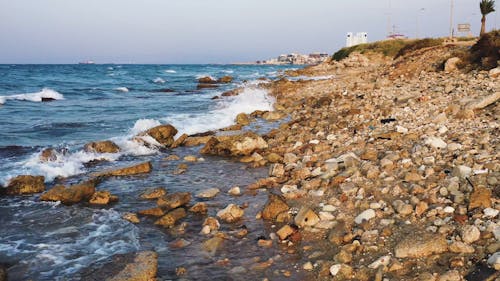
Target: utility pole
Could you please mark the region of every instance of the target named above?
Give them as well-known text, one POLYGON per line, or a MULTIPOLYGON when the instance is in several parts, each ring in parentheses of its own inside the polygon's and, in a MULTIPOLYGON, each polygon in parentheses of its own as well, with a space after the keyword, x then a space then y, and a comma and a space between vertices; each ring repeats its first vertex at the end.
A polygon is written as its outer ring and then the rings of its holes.
POLYGON ((391 26, 392 28, 391 19, 391 0, 388 0, 389 7, 388 16, 387 30, 388 38, 391 34, 391 26))
POLYGON ((453 22, 454 6, 454 0, 451 0, 450 17, 450 39, 453 39, 453 22))

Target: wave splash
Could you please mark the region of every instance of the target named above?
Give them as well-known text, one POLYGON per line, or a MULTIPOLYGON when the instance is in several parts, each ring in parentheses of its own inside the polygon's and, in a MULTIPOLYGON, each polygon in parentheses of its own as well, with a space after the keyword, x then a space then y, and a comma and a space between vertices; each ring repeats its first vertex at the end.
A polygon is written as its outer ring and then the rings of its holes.
POLYGON ((43 88, 41 91, 33 93, 18 94, 14 95, 4 96, 0 96, 0 104, 5 104, 7 100, 17 100, 21 101, 40 102, 52 100, 63 100, 64 96, 58 92, 54 90, 47 88, 43 88))

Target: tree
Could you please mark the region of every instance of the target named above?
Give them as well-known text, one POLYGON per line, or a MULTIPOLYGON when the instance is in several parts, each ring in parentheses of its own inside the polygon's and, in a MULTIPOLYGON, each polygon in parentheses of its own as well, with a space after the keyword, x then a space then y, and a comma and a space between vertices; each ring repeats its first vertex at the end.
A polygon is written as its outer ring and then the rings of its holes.
POLYGON ((482 0, 480 3, 480 10, 482 15, 481 22, 481 28, 480 35, 483 35, 486 31, 485 32, 486 26, 486 15, 491 14, 489 13, 495 12, 495 1, 493 0, 482 0))

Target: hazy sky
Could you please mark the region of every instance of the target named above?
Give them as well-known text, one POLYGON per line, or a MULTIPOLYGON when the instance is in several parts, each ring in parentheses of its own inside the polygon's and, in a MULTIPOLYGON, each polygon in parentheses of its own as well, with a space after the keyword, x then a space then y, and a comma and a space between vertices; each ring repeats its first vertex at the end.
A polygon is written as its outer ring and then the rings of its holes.
MULTIPOLYGON (((446 36, 449 32, 450 0, 267 0, 0 0, 0 63, 71 63, 91 59, 99 63, 111 62, 126 63, 221 63, 251 61, 274 57, 282 53, 296 52, 307 53, 318 51, 332 53, 344 45, 346 32, 368 32, 369 41, 382 40, 387 34, 389 9, 391 13, 391 23, 396 26, 396 31, 412 37, 416 36, 418 20, 419 36, 446 36)), ((455 23, 471 22, 474 34, 479 33, 480 23, 479 0, 455 0, 455 23)), ((487 30, 500 26, 498 12, 488 15, 487 30)))

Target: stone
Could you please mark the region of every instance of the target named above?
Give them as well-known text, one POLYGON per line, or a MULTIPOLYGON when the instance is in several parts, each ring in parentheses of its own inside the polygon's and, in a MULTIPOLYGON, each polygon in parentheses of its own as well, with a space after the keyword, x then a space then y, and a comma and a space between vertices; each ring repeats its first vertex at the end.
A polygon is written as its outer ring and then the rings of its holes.
POLYGON ((155 225, 160 225, 166 227, 173 227, 178 220, 183 218, 187 216, 186 212, 184 208, 178 208, 171 211, 165 215, 163 216, 155 222, 155 225))
POLYGON ((209 239, 202 243, 202 249, 212 255, 213 255, 222 247, 224 240, 224 238, 217 236, 214 237, 209 239))
POLYGON ((458 177, 463 178, 461 179, 468 177, 472 174, 472 168, 462 165, 457 165, 459 166, 455 166, 452 172, 452 175, 458 177))
POLYGON ((262 214, 262 218, 265 220, 272 220, 276 219, 278 215, 282 213, 287 212, 290 208, 282 197, 279 196, 274 194, 269 194, 267 203, 266 204, 263 209, 262 214))
POLYGON ((197 199, 198 198, 201 198, 206 199, 213 198, 221 191, 217 188, 211 188, 204 190, 196 194, 197 199))
POLYGON ((491 69, 489 72, 489 77, 495 79, 493 78, 497 78, 500 77, 500 67, 498 67, 491 69))
POLYGON ((467 109, 476 110, 482 109, 496 102, 500 99, 500 91, 489 95, 485 96, 482 97, 469 103, 466 107, 467 109))
POLYGON ((124 213, 122 216, 123 219, 135 224, 139 223, 140 221, 140 220, 136 214, 132 213, 124 213))
POLYGON ((437 281, 462 281, 463 279, 461 274, 456 270, 450 270, 443 274, 438 277, 437 281))
POLYGON ((421 180, 422 180, 422 176, 416 172, 408 172, 410 173, 406 173, 404 181, 405 180, 407 182, 417 182, 421 180))
POLYGON ((453 58, 450 58, 445 62, 444 71, 450 73, 448 72, 453 72, 458 70, 458 68, 457 64, 458 64, 462 61, 460 58, 456 57, 451 57, 453 58))
POLYGON ((271 111, 264 113, 262 116, 263 119, 267 121, 276 121, 281 119, 285 117, 284 116, 282 113, 275 111, 271 111))
POLYGON ((278 236, 280 240, 285 240, 292 235, 298 230, 296 226, 294 225, 285 225, 279 229, 276 233, 278 236))
POLYGON ((319 216, 312 210, 306 206, 302 206, 298 213, 297 214, 294 219, 295 224, 302 228, 308 226, 313 226, 317 224, 320 220, 319 216))
POLYGON ((0 265, 0 281, 8 281, 7 269, 2 265, 0 265))
POLYGON ((467 225, 462 228, 461 238, 462 236, 462 241, 468 244, 474 243, 480 239, 480 232, 478 228, 476 226, 472 225, 467 225))
POLYGON ((45 162, 57 161, 57 152, 55 149, 51 148, 46 148, 41 152, 39 157, 40 161, 45 162))
POLYGON ((44 180, 46 179, 42 176, 21 175, 14 178, 9 181, 6 188, 4 192, 9 195, 17 195, 28 194, 39 193, 45 191, 45 185, 44 180))
POLYGON ((213 84, 217 83, 217 80, 213 79, 212 77, 206 76, 204 77, 202 77, 198 79, 198 83, 203 84, 213 84))
POLYGON ((226 208, 221 210, 217 213, 217 217, 218 217, 227 222, 230 223, 234 222, 242 218, 244 214, 244 210, 242 209, 238 206, 234 204, 229 204, 226 208))
POLYGON ((87 181, 79 184, 74 185, 67 187, 60 185, 54 187, 40 196, 40 201, 61 201, 62 204, 69 205, 74 204, 80 202, 84 200, 88 200, 92 197, 95 192, 95 181, 87 181))
POLYGON ((218 230, 220 228, 220 224, 218 220, 216 218, 212 217, 207 217, 209 218, 206 218, 203 224, 204 227, 208 227, 209 232, 205 234, 207 234, 211 232, 212 231, 218 230))
POLYGON ((117 153, 121 150, 120 149, 114 142, 108 140, 106 141, 92 142, 88 143, 84 146, 84 150, 87 152, 96 153, 117 153))
POLYGON ((438 254, 448 251, 448 246, 445 237, 439 234, 417 233, 413 233, 415 234, 406 236, 396 245, 395 250, 395 256, 398 258, 416 258, 425 257, 434 254, 438 254))
POLYGON ((498 271, 500 271, 500 252, 496 252, 489 257, 487 261, 488 265, 489 265, 493 268, 498 271))
POLYGON ((228 191, 228 195, 229 194, 233 196, 237 196, 241 195, 241 191, 240 187, 236 186, 234 187, 233 187, 228 191))
POLYGON ((231 83, 233 79, 233 77, 229 76, 224 76, 220 78, 216 81, 219 83, 231 83))
POLYGON ((185 156, 183 159, 184 161, 189 162, 197 162, 197 160, 198 160, 196 156, 192 155, 187 155, 189 156, 185 156))
POLYGON ((180 160, 180 157, 176 155, 169 155, 169 156, 162 159, 164 161, 176 161, 180 160))
POLYGON ((154 252, 150 251, 144 251, 136 254, 134 259, 132 263, 127 264, 124 269, 110 278, 106 279, 106 281, 121 281, 125 280, 132 281, 149 281, 156 280, 157 269, 158 265, 158 254, 154 252))
POLYGON ((203 154, 215 155, 224 156, 246 156, 250 155, 257 150, 264 149, 268 147, 267 142, 263 138, 256 134, 251 132, 248 132, 241 135, 214 137, 211 138, 200 151, 203 154))
POLYGON ((470 197, 469 202, 469 209, 471 210, 477 208, 488 208, 492 207, 492 203, 491 201, 492 195, 492 191, 489 189, 483 186, 479 186, 475 187, 473 192, 470 197))
POLYGON ((465 243, 459 241, 455 241, 449 246, 449 250, 454 253, 461 253, 470 254, 475 252, 475 251, 474 247, 465 243))
POLYGON ((157 202, 158 207, 165 209, 174 209, 183 206, 187 204, 191 201, 191 193, 187 192, 178 192, 176 193, 175 193, 163 196, 158 199, 157 202))
POLYGON ((275 153, 271 153, 266 156, 267 161, 271 163, 279 163, 283 161, 283 156, 282 158, 279 154, 275 153))
POLYGON ((303 269, 307 271, 312 271, 314 268, 312 263, 311 262, 307 262, 303 265, 303 269))
POLYGON ((157 187, 159 188, 149 189, 147 190, 140 195, 141 200, 142 199, 149 200, 157 199, 167 194, 167 193, 166 189, 162 187, 157 187))
POLYGON ((172 249, 181 249, 186 247, 190 245, 192 243, 186 240, 181 238, 182 239, 177 239, 169 243, 169 247, 172 249))
POLYGON ((364 222, 365 221, 369 221, 377 216, 374 210, 372 209, 367 209, 358 215, 354 220, 354 221, 356 224, 360 224, 364 222))
POLYGON ((236 124, 240 125, 245 126, 250 124, 250 120, 247 114, 243 113, 241 113, 236 116, 236 124))
POLYGON ((170 147, 171 148, 176 148, 181 146, 184 145, 185 142, 189 136, 186 134, 182 134, 181 136, 174 141, 170 147))
POLYGON ((94 174, 93 176, 98 177, 102 177, 121 176, 127 176, 138 175, 142 174, 149 173, 151 172, 152 168, 151 162, 145 162, 139 164, 127 167, 109 171, 105 171, 100 173, 94 174))
POLYGON ((204 214, 208 212, 208 207, 206 203, 202 202, 196 202, 189 210, 190 212, 204 214))
POLYGON ((489 219, 496 218, 498 215, 500 211, 492 208, 487 208, 483 210, 484 216, 485 217, 489 219))
POLYGON ((279 164, 275 163, 277 164, 271 164, 269 170, 269 176, 276 177, 283 177, 285 173, 284 165, 283 164, 279 164))
POLYGON ((425 140, 425 144, 434 148, 436 148, 443 149, 447 147, 447 143, 442 140, 441 138, 437 137, 430 137, 425 140))
POLYGON ((164 215, 165 213, 166 212, 162 209, 158 207, 154 208, 152 208, 144 210, 142 210, 138 211, 138 214, 141 215, 157 217, 160 217, 164 215))
POLYGON ((376 149, 368 149, 364 151, 364 152, 360 157, 360 159, 365 160, 373 161, 377 161, 378 159, 378 153, 376 149))
POLYGON ((114 195, 113 195, 108 191, 96 191, 89 200, 90 205, 91 204, 100 205, 106 205, 110 203, 118 202, 118 197, 114 195))
POLYGON ((391 256, 387 255, 379 258, 369 265, 368 267, 372 269, 377 269, 381 266, 386 267, 388 266, 391 260, 391 256))
POLYGON ((165 124, 167 125, 162 125, 152 128, 141 134, 139 136, 148 135, 150 136, 162 145, 166 147, 170 147, 174 142, 174 137, 177 133, 178 132, 176 128, 169 124, 165 124))

